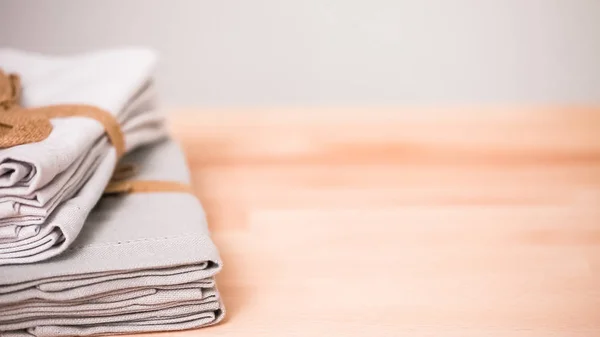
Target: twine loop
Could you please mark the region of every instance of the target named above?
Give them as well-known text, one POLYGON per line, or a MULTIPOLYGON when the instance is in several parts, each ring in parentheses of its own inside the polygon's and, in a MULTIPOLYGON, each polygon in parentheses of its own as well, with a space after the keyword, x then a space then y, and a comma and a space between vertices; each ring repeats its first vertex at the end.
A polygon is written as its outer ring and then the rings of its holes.
POLYGON ((21 88, 20 79, 18 75, 14 74, 5 74, 0 68, 0 109, 5 111, 17 106, 20 99, 21 92, 21 88))

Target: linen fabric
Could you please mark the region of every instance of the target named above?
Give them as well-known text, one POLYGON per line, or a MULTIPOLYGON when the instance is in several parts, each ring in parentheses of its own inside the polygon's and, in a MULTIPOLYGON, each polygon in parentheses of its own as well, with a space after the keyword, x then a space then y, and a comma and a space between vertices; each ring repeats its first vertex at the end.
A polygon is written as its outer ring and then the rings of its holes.
MULTIPOLYGON (((98 200, 117 163, 116 151, 109 141, 102 124, 94 119, 81 117, 51 118, 53 128, 49 136, 42 141, 0 149, 0 265, 31 263, 44 260, 59 254, 69 247, 79 233, 90 210, 98 200), (86 187, 87 181, 94 175, 93 186, 86 187)), ((130 151, 141 145, 157 141, 166 135, 163 118, 158 106, 152 75, 158 56, 151 50, 131 48, 89 53, 66 57, 48 56, 9 49, 0 49, 0 67, 7 73, 17 73, 22 80, 22 107, 39 107, 58 104, 84 104, 97 107, 111 113, 120 125, 125 139, 125 150, 130 151)), ((19 113, 28 113, 26 109, 19 113)))
MULTIPOLYGON (((214 280, 222 265, 218 252, 211 239, 201 204, 193 194, 177 192, 114 194, 103 197, 89 216, 83 229, 73 244, 60 255, 48 260, 33 264, 0 266, 0 329, 2 336, 19 337, 83 336, 109 334, 189 329, 217 323, 225 314, 214 280)), ((137 150, 127 155, 122 162, 135 164, 139 171, 133 180, 172 181, 189 184, 189 175, 182 152, 174 141, 166 140, 137 150)), ((83 188, 96 189, 106 182, 98 169, 83 188)), ((62 217, 67 221, 79 219, 72 209, 62 217)), ((107 159, 101 165, 114 163, 107 159)))

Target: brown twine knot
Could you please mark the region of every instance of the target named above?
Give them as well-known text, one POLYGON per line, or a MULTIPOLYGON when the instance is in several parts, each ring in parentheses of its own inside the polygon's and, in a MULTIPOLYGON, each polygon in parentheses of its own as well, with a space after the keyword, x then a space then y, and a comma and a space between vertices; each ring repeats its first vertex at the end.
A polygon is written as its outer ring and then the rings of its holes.
POLYGON ((95 119, 102 124, 107 135, 117 152, 117 158, 121 157, 125 150, 125 141, 119 123, 111 113, 93 106, 74 104, 65 104, 25 109, 18 105, 21 95, 21 85, 19 76, 15 74, 6 75, 0 68, 0 149, 30 143, 39 142, 47 138, 52 130, 51 118, 79 116, 95 119))
POLYGON ((48 137, 52 129, 49 119, 44 116, 28 113, 19 105, 21 94, 21 85, 19 76, 15 74, 5 74, 0 68, 0 148, 5 148, 23 144, 41 141, 48 137))

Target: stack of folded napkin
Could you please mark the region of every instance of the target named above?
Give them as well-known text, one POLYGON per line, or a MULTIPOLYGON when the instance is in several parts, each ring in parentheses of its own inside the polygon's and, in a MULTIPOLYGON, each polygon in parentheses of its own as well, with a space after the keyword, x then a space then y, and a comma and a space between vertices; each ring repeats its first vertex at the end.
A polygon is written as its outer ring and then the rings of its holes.
POLYGON ((209 235, 202 207, 189 188, 189 176, 183 155, 177 145, 167 138, 163 120, 156 103, 156 94, 151 75, 156 62, 155 53, 144 49, 127 49, 85 54, 72 57, 51 57, 11 50, 0 50, 0 221, 0 336, 80 336, 120 333, 187 329, 216 323, 223 318, 224 312, 213 277, 222 268, 218 252, 209 235))

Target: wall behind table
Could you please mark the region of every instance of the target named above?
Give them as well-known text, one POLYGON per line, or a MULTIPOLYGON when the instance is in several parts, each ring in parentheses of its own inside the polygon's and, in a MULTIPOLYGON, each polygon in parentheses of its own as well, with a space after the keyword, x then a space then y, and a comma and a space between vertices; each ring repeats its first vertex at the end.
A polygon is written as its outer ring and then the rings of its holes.
POLYGON ((416 0, 412 1, 390 0, 295 0, 291 1, 265 0, 195 1, 127 0, 82 1, 72 0, 39 1, 31 0, 0 0, 0 45, 50 53, 69 53, 100 48, 132 44, 152 46, 161 52, 163 59, 157 74, 164 101, 173 106, 264 106, 455 104, 474 103, 600 104, 600 1, 594 0, 416 0))

